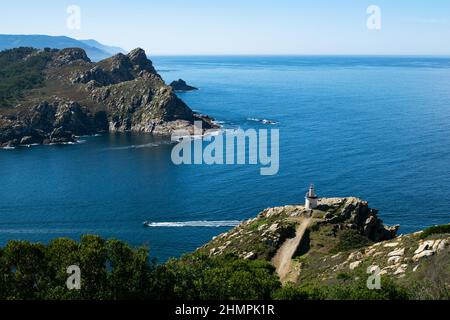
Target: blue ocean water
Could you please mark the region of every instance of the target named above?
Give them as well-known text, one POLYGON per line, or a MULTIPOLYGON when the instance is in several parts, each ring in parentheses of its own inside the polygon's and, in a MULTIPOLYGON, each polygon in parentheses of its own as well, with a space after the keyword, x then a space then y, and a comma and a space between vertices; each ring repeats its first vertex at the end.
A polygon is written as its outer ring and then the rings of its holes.
POLYGON ((167 82, 181 78, 201 90, 178 95, 193 109, 212 116, 229 128, 276 128, 280 130, 280 170, 276 176, 260 176, 259 166, 175 166, 170 157, 172 146, 167 141, 146 135, 116 134, 82 138, 84 143, 67 146, 41 146, 0 151, 0 246, 12 238, 46 242, 57 237, 70 237, 78 239, 80 235, 88 233, 127 241, 133 245, 149 244, 152 255, 161 261, 193 250, 229 228, 234 222, 253 217, 265 207, 301 203, 309 183, 315 182, 320 197, 355 196, 368 200, 371 207, 380 209, 380 217, 388 224, 401 224, 401 232, 411 232, 433 224, 450 223, 450 58, 430 57, 235 57, 155 57, 152 61, 167 82), (278 122, 274 126, 250 119, 266 119, 278 122), (149 228, 142 227, 143 220, 155 225, 149 228), (224 221, 229 223, 204 223, 200 221, 224 221))

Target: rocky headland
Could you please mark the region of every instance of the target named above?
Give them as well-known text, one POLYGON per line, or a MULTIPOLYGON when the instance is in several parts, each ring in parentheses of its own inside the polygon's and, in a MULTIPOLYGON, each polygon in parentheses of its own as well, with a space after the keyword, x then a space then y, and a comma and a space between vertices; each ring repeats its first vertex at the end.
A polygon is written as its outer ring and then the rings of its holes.
POLYGON ((49 49, 18 48, 0 52, 1 71, 0 78, 6 89, 0 91, 0 147, 10 148, 21 145, 40 144, 67 143, 76 141, 77 136, 108 132, 138 132, 162 135, 169 135, 179 129, 193 131, 194 121, 201 121, 205 130, 216 127, 209 116, 196 114, 175 94, 173 88, 165 84, 142 49, 135 49, 126 55, 121 53, 96 63, 91 62, 84 50, 77 48, 57 50, 49 49))

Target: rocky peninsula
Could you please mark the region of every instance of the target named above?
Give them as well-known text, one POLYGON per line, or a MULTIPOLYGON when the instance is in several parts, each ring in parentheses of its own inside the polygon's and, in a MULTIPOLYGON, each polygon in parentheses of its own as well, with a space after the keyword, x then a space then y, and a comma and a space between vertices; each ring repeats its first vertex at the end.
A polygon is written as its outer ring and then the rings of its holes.
POLYGON ((450 225, 436 226, 411 234, 397 235, 399 226, 386 226, 378 215, 378 211, 369 207, 367 202, 357 198, 319 198, 318 207, 309 211, 302 205, 298 205, 270 208, 263 211, 255 218, 244 222, 230 231, 218 236, 197 251, 212 257, 234 255, 250 260, 265 260, 273 265, 282 283, 289 286, 333 287, 359 281, 368 277, 367 270, 378 270, 380 277, 386 277, 413 291, 422 290, 419 298, 440 296, 450 285, 450 225))
POLYGON ((165 84, 142 49, 135 49, 126 55, 121 53, 96 63, 91 62, 84 50, 78 48, 62 49, 48 49, 18 48, 0 52, 0 80, 4 85, 0 90, 0 147, 12 148, 20 145, 66 143, 76 142, 77 136, 108 132, 139 132, 160 135, 169 135, 179 129, 193 131, 194 121, 202 121, 204 130, 216 127, 210 117, 194 113, 174 92, 173 88, 165 84))

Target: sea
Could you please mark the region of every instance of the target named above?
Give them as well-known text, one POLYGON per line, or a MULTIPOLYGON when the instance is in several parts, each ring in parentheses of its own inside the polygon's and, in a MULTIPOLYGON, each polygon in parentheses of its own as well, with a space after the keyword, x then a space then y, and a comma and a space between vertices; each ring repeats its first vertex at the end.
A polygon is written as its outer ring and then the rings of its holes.
POLYGON ((80 138, 79 144, 22 147, 11 150, 0 150, 0 247, 10 240, 26 240, 46 243, 61 236, 77 239, 86 233, 125 241, 134 246, 148 245, 151 256, 162 262, 192 251, 244 220, 251 218, 267 207, 302 204, 310 183, 314 183, 319 197, 337 197, 356 196, 368 201, 370 206, 379 210, 379 216, 387 225, 401 224, 400 233, 414 232, 428 226, 450 222, 450 57, 404 56, 167 56, 150 58, 167 83, 180 78, 200 90, 177 94, 195 111, 212 116, 225 129, 277 129, 279 133, 279 171, 276 175, 261 176, 260 165, 175 165, 170 155, 174 146, 168 139, 142 134, 107 134, 80 138))

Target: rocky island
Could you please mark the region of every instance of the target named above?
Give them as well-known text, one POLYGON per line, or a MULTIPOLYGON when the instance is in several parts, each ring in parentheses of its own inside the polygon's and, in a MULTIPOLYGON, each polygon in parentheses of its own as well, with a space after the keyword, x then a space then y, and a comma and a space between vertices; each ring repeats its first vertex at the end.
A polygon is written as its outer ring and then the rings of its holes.
POLYGON ((185 92, 189 91, 193 91, 198 90, 198 88, 188 85, 184 80, 180 79, 177 80, 172 82, 171 82, 170 86, 176 91, 185 92))
POLYGON ((106 132, 123 132, 127 131, 149 133, 159 135, 169 135, 174 131, 180 129, 192 131, 194 121, 202 121, 204 129, 215 128, 212 119, 207 116, 196 114, 176 95, 171 87, 166 85, 142 49, 135 49, 126 55, 121 53, 96 63, 91 62, 84 50, 78 48, 58 49, 17 48, 0 52, 0 141, 0 147, 12 148, 20 145, 66 143, 75 142, 77 136, 106 132))

